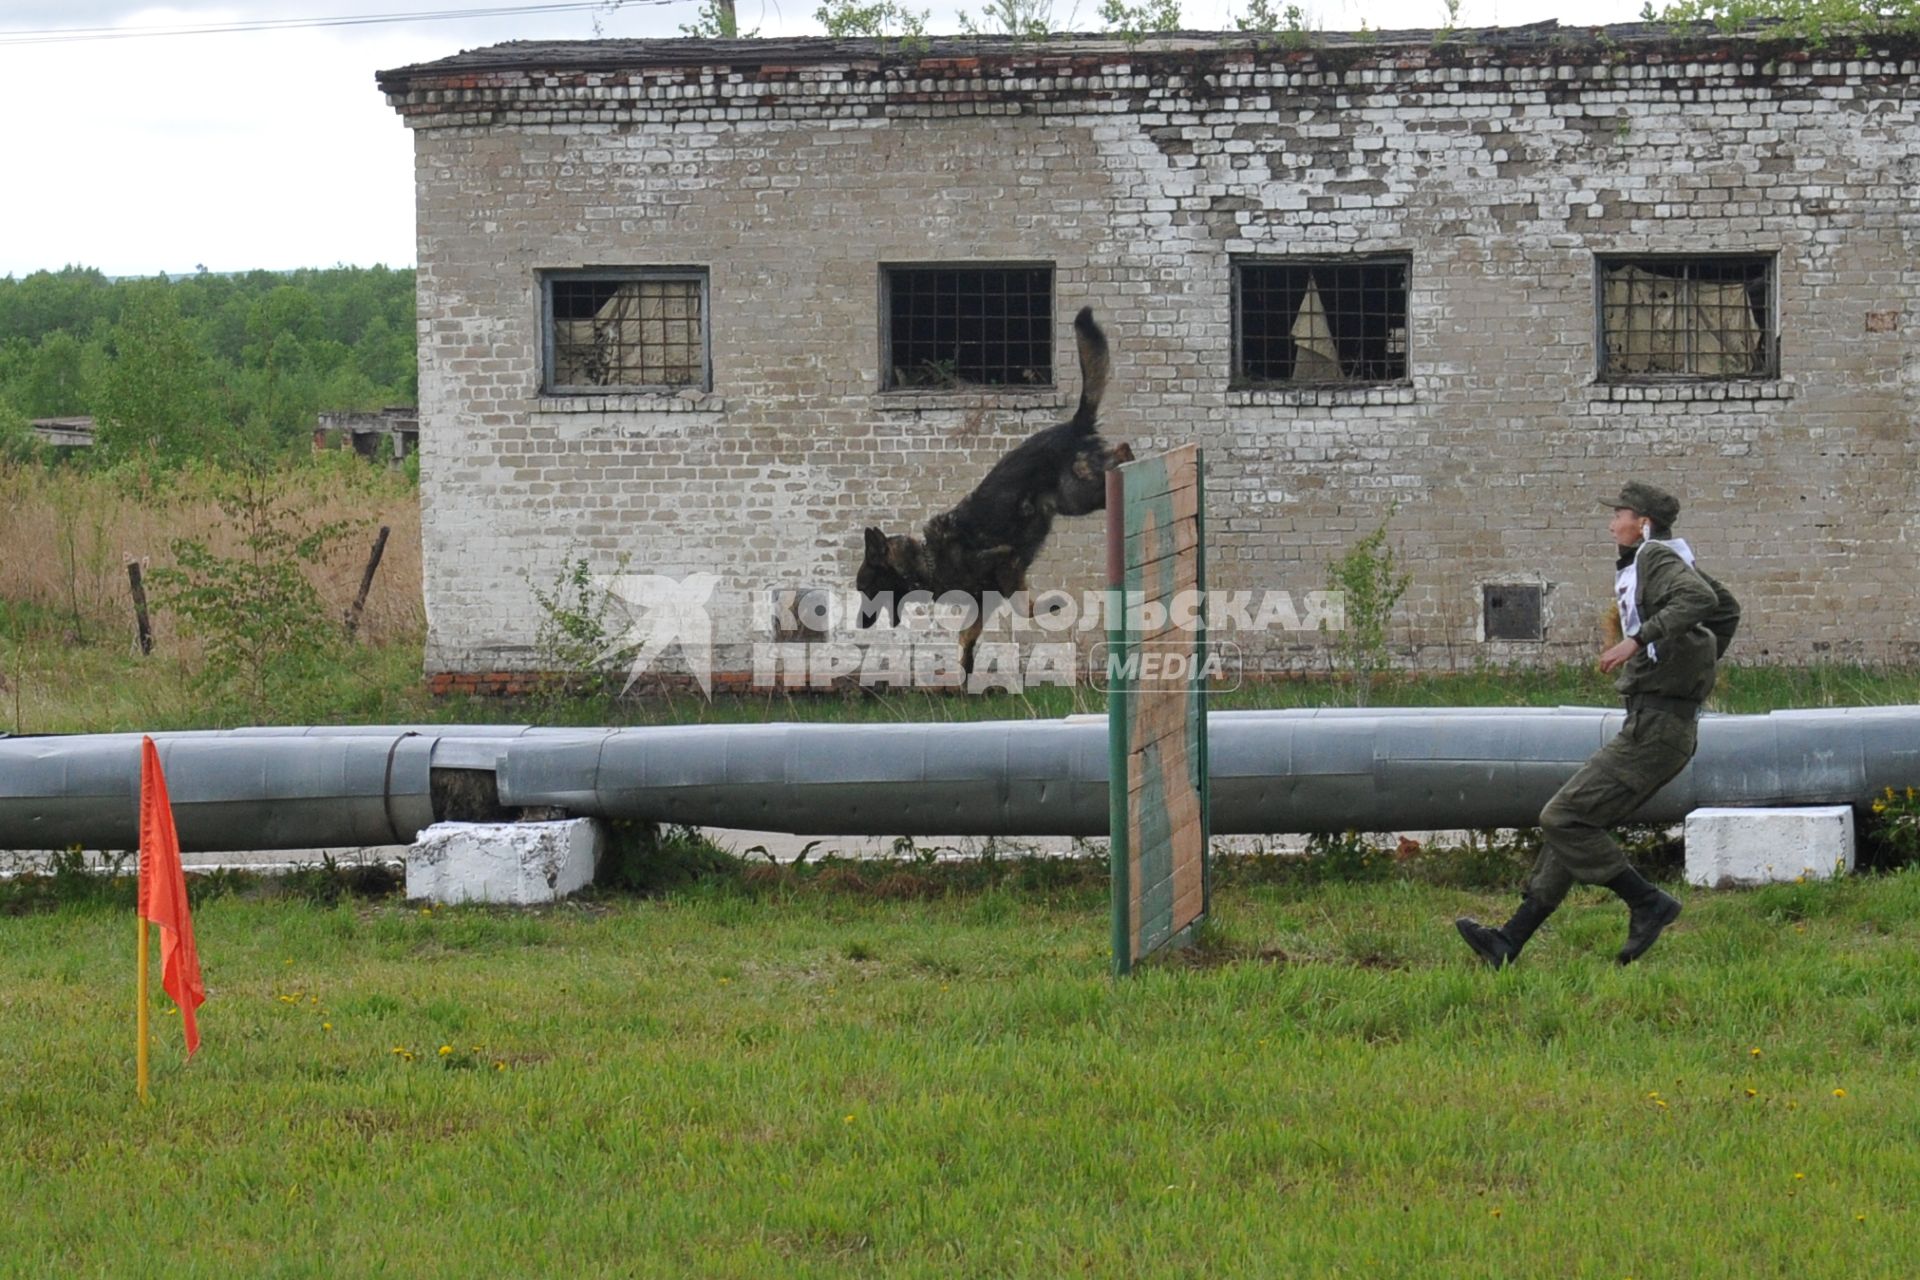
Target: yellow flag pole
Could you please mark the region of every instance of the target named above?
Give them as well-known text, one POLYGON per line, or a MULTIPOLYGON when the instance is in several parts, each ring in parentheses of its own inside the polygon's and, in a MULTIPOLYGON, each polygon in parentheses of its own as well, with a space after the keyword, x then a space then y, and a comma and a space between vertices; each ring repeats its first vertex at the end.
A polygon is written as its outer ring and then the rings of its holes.
POLYGON ((139 947, 137 969, 137 1094, 143 1103, 148 1101, 149 1065, 149 921, 143 916, 138 916, 139 947))

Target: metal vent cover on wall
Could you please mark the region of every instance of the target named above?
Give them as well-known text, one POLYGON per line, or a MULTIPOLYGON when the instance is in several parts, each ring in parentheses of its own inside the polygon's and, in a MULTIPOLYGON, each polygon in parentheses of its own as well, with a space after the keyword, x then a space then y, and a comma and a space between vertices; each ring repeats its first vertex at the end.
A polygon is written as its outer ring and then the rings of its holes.
POLYGON ((816 587, 778 588, 773 592, 774 638, 777 643, 809 643, 827 640, 831 631, 832 601, 830 590, 816 587))
POLYGON ((1489 641, 1539 641, 1544 639, 1543 588, 1538 584, 1483 584, 1484 638, 1489 641))

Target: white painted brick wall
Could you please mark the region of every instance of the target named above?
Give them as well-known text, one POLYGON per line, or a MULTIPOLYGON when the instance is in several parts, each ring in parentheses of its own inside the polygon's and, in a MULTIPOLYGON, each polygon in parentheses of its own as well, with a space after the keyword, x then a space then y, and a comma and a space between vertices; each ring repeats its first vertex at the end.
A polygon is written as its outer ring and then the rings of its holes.
MULTIPOLYGON (((1427 51, 1381 48, 1318 64, 1243 51, 1209 62, 1140 53, 1125 67, 960 72, 825 64, 790 71, 595 72, 577 86, 505 72, 438 102, 424 80, 393 100, 418 131, 423 499, 430 672, 526 667, 537 618, 525 576, 550 585, 570 547, 610 572, 623 551, 638 571, 724 574, 720 665, 743 665, 749 593, 784 585, 851 585, 864 524, 905 530, 954 502, 1019 438, 1067 413, 1076 389, 1067 317, 1090 303, 1109 330, 1117 368, 1104 430, 1144 451, 1198 439, 1208 450, 1216 587, 1319 589, 1329 560, 1387 516, 1415 575, 1395 633, 1405 661, 1434 669, 1592 654, 1612 582, 1600 494, 1631 474, 1669 485, 1687 507, 1679 528, 1748 606, 1739 660, 1916 659, 1914 548, 1920 537, 1920 92, 1912 62, 1655 65, 1594 50, 1422 67, 1427 51), (1594 253, 1777 252, 1783 378, 1729 388, 1595 386, 1594 253), (1411 253, 1411 386, 1311 394, 1232 391, 1230 262, 1236 254, 1411 253), (1031 260, 1056 265, 1057 394, 916 396, 879 392, 881 262, 1031 260), (673 400, 613 399, 604 412, 540 395, 538 271, 549 267, 696 264, 711 271, 713 395, 673 400), (1478 583, 1546 582, 1547 644, 1482 644, 1478 583)), ((1064 521, 1032 576, 1035 587, 1099 585, 1100 522, 1064 521)), ((1249 646, 1274 667, 1325 666, 1318 636, 1275 636, 1249 646)))

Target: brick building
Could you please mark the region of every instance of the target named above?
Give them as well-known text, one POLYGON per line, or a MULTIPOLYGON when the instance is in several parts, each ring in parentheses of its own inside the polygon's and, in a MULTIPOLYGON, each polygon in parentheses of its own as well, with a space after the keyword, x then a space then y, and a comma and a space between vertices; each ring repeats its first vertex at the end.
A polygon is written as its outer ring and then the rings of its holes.
MULTIPOLYGON (((716 667, 742 672, 756 603, 781 590, 851 586, 865 524, 903 531, 958 499, 1013 442, 1068 412, 1077 391, 1068 318, 1090 304, 1108 328, 1117 364, 1103 429, 1148 449, 1196 439, 1208 449, 1213 586, 1303 592, 1324 586, 1327 561, 1385 519, 1414 576, 1393 636, 1404 661, 1424 668, 1565 660, 1594 653, 1612 579, 1599 496, 1631 473, 1682 494, 1681 532, 1749 606, 1740 659, 1910 661, 1920 520, 1920 51, 1896 44, 1831 57, 1709 33, 1683 42, 1661 28, 1555 29, 1552 24, 1437 39, 1429 33, 1314 37, 1312 48, 1252 47, 1245 38, 1181 36, 1133 48, 1111 40, 608 42, 503 45, 381 74, 378 82, 415 136, 418 187, 421 439, 430 671, 448 677, 528 668, 537 616, 529 583, 551 585, 571 548, 605 570, 718 574, 716 667)), ((1101 532, 1095 519, 1061 523, 1032 580, 1078 592, 1099 585, 1101 532)), ((1279 670, 1325 664, 1319 635, 1266 631, 1241 638, 1251 657, 1279 670)))

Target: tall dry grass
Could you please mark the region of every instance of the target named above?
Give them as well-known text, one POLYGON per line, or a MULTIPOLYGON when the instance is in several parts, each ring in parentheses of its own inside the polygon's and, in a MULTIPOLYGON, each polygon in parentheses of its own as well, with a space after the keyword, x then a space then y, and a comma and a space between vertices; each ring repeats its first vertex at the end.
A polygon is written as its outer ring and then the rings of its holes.
MULTIPOLYGON (((222 556, 241 551, 240 534, 228 525, 215 500, 211 473, 190 473, 154 487, 123 477, 70 467, 0 466, 0 601, 26 606, 61 625, 72 644, 136 646, 137 634, 127 563, 137 559, 145 571, 172 563, 175 538, 200 537, 222 556)), ((336 621, 352 603, 379 525, 391 530, 360 624, 361 643, 374 646, 417 641, 424 630, 418 494, 403 476, 344 453, 320 454, 281 473, 288 505, 313 522, 347 521, 351 529, 310 573, 311 578, 336 621)), ((153 609, 155 646, 186 658, 194 655, 194 646, 163 610, 153 609)))

